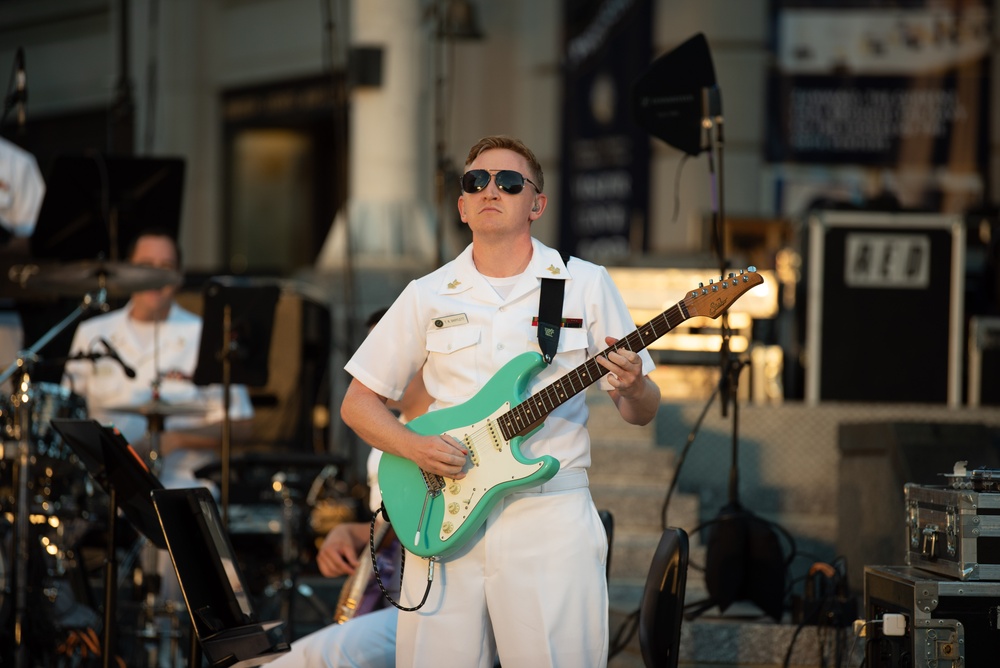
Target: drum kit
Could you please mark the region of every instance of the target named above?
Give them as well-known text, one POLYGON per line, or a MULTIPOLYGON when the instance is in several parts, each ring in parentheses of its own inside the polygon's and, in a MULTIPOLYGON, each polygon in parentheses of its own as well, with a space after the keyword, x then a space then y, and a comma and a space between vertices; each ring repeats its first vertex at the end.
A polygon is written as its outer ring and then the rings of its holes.
MULTIPOLYGON (((12 390, 0 397, 0 648, 0 665, 80 665, 83 658, 102 655, 98 637, 102 621, 95 601, 101 563, 108 558, 108 546, 98 539, 110 511, 107 497, 50 423, 53 418, 87 419, 87 401, 64 386, 32 380, 41 349, 91 311, 108 309, 108 298, 178 283, 177 272, 113 262, 87 261, 55 266, 26 265, 12 268, 8 277, 24 291, 84 297, 74 311, 23 352, 0 375, 0 384, 12 390)), ((245 495, 234 497, 229 528, 239 554, 241 543, 249 560, 263 553, 260 562, 246 564, 245 571, 262 574, 257 594, 279 603, 282 614, 291 615, 290 604, 296 591, 294 564, 299 563, 301 540, 307 539, 306 505, 312 505, 341 468, 341 460, 303 456, 310 461, 291 462, 286 458, 233 458, 229 474, 245 495)), ((133 605, 119 606, 118 647, 113 648, 128 666, 182 666, 180 610, 172 602, 158 601, 157 550, 140 535, 132 534, 119 549, 126 555, 115 586, 119 596, 128 595, 133 605)), ((155 474, 159 440, 166 418, 178 415, 196 415, 207 410, 198 404, 172 404, 158 399, 139 405, 107 409, 147 417, 151 468, 155 474)), ((219 477, 218 466, 197 473, 208 480, 219 477)))

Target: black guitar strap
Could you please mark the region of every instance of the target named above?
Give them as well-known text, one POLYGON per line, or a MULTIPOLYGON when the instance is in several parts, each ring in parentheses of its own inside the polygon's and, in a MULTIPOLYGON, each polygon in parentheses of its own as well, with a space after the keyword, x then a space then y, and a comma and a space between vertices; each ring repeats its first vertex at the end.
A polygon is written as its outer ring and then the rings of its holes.
MULTIPOLYGON (((562 321, 562 312, 564 297, 565 279, 543 278, 540 293, 537 338, 546 364, 551 364, 557 352, 559 338, 562 321)), ((568 265, 570 257, 567 253, 562 255, 564 263, 568 265)))

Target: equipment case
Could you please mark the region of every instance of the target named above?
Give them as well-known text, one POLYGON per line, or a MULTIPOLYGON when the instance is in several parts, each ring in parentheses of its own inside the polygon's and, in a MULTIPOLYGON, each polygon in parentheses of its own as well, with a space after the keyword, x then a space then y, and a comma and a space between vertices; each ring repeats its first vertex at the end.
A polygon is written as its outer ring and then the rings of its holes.
POLYGON ((925 486, 909 483, 904 486, 907 512, 907 565, 964 580, 1000 580, 1000 493, 975 491, 971 489, 956 489, 951 487, 925 486))
POLYGON ((865 619, 869 621, 866 633, 866 668, 971 668, 995 666, 1000 662, 1000 629, 997 624, 1000 611, 1000 583, 960 581, 906 566, 866 566, 864 576, 865 619), (878 623, 886 613, 902 613, 906 619, 906 630, 903 636, 887 637, 878 623))

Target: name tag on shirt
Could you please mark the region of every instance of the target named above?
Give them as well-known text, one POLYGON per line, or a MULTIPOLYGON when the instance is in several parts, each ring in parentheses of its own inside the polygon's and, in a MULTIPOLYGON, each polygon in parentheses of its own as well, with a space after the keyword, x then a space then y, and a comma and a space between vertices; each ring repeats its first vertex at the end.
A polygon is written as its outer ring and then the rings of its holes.
POLYGON ((468 324, 468 318, 466 314, 456 314, 435 318, 431 323, 433 327, 439 329, 461 325, 468 324))

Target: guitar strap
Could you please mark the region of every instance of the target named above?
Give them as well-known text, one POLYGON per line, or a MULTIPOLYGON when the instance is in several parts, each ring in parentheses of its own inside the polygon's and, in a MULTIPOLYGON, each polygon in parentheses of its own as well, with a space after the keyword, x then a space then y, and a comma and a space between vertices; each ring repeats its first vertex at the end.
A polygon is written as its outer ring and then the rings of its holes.
MULTIPOLYGON (((551 364, 557 352, 562 320, 562 312, 564 297, 565 279, 542 278, 540 294, 538 320, 538 341, 546 364, 551 364)), ((564 263, 568 265, 570 257, 567 253, 561 253, 564 263)))

